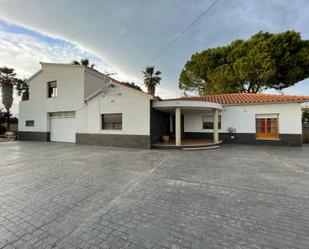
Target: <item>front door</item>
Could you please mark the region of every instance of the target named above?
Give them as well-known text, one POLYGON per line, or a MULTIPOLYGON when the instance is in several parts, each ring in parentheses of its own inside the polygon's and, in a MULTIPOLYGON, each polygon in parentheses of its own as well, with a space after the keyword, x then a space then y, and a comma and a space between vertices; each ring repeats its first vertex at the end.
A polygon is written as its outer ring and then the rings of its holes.
POLYGON ((266 117, 261 118, 257 117, 259 118, 256 118, 256 138, 261 139, 279 139, 279 130, 278 119, 277 117, 265 118, 266 117))

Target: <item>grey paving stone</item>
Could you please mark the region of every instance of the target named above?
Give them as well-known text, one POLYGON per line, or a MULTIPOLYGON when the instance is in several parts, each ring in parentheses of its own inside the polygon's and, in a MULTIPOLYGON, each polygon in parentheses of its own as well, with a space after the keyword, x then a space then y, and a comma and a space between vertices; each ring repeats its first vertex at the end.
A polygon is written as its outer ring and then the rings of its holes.
POLYGON ((216 150, 200 151, 174 151, 119 149, 90 146, 82 146, 58 143, 9 142, 0 144, 0 188, 0 248, 145 248, 293 248, 309 248, 309 145, 301 148, 244 146, 230 145, 216 150))

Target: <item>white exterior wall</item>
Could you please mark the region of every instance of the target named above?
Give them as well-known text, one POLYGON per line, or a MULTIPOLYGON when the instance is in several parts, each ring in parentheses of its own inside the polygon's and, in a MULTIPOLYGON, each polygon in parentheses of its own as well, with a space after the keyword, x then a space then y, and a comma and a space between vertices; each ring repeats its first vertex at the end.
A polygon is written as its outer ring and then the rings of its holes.
POLYGON ((90 95, 103 88, 105 84, 109 82, 109 79, 101 74, 95 71, 88 68, 85 68, 85 75, 84 94, 84 98, 86 98, 90 96, 90 95))
POLYGON ((152 97, 145 94, 141 94, 133 90, 124 87, 120 87, 115 84, 104 97, 100 94, 85 104, 84 99, 101 89, 110 81, 107 77, 95 71, 79 66, 72 66, 52 64, 42 64, 42 71, 29 81, 29 90, 30 96, 28 101, 21 101, 19 105, 19 131, 50 132, 50 123, 49 112, 76 111, 76 132, 81 133, 143 135, 150 135, 150 100, 152 97), (101 130, 101 114, 106 113, 122 113, 123 127, 121 131, 113 130, 101 130), (48 82, 57 80, 57 97, 53 98, 48 98, 48 82), (35 127, 25 127, 25 120, 35 120, 35 127))
MULTIPOLYGON (((213 130, 205 129, 203 129, 203 116, 206 115, 213 115, 213 111, 211 110, 186 110, 182 111, 182 113, 184 116, 184 132, 213 132, 213 130)), ((219 115, 221 115, 221 112, 219 112, 219 115)), ((219 132, 221 131, 220 129, 219 132)))
POLYGON ((49 64, 42 64, 42 72, 41 72, 29 81, 29 91, 30 95, 28 101, 21 101, 19 104, 19 123, 18 127, 19 131, 34 131, 45 132, 49 131, 49 119, 48 112, 69 111, 74 111, 82 108, 84 101, 84 68, 80 66, 68 66, 49 64), (48 98, 48 91, 47 82, 51 81, 57 81, 57 97, 53 98, 48 98), (34 120, 35 124, 34 127, 25 127, 25 120, 34 120))
MULTIPOLYGON (((279 114, 279 134, 302 134, 301 115, 301 103, 283 103, 279 104, 259 104, 249 105, 231 106, 225 105, 220 113, 221 117, 221 130, 218 132, 227 133, 227 128, 231 127, 236 128, 236 133, 256 133, 255 120, 255 114, 279 114)), ((184 113, 184 132, 212 132, 212 130, 202 129, 202 116, 208 113, 206 112, 200 112, 184 113)), ((212 114, 209 111, 208 114, 212 114)))
POLYGON ((139 94, 129 89, 123 87, 115 86, 105 95, 100 94, 88 102, 84 109, 80 111, 80 115, 84 117, 77 129, 77 133, 108 134, 138 135, 150 135, 150 96, 139 94), (101 114, 108 114, 111 113, 122 113, 122 130, 102 130, 101 118, 101 114))

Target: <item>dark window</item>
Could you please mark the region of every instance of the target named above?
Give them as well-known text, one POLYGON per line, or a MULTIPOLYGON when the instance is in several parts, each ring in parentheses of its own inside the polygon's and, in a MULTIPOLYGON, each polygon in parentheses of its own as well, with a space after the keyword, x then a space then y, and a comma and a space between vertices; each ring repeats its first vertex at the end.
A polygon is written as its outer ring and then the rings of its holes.
POLYGON ((29 90, 26 90, 22 92, 21 97, 21 101, 28 101, 29 99, 29 90))
POLYGON ((28 127, 34 127, 34 120, 26 120, 25 124, 27 128, 28 127))
POLYGON ((50 113, 50 117, 53 118, 74 118, 75 116, 75 111, 67 111, 63 112, 56 112, 50 113))
MULTIPOLYGON (((204 116, 203 117, 203 129, 213 129, 214 127, 214 119, 213 115, 206 115, 204 116)), ((221 129, 221 115, 219 115, 218 118, 219 123, 218 124, 218 128, 221 129)))
POLYGON ((57 81, 51 81, 53 82, 48 82, 48 97, 50 98, 57 97, 57 81))
POLYGON ((102 129, 114 129, 121 130, 122 128, 122 114, 116 113, 118 114, 103 114, 101 115, 102 119, 102 129))

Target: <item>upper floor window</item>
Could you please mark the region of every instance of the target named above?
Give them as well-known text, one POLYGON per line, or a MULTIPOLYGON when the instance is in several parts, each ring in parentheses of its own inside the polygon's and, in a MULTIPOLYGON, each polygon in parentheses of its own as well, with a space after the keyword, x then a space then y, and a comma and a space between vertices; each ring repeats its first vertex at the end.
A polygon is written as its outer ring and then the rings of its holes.
POLYGON ((47 83, 48 85, 48 98, 58 97, 57 96, 57 81, 52 81, 47 83))
POLYGON ((28 101, 29 99, 29 90, 28 90, 24 92, 22 92, 21 99, 23 101, 28 101))
MULTIPOLYGON (((204 115, 203 118, 203 129, 213 129, 214 127, 214 116, 212 115, 204 115)), ((218 128, 221 129, 221 115, 219 115, 218 120, 218 128)))
POLYGON ((103 114, 101 115, 102 119, 102 129, 110 129, 121 130, 122 128, 122 114, 120 113, 117 113, 113 114, 103 114))

